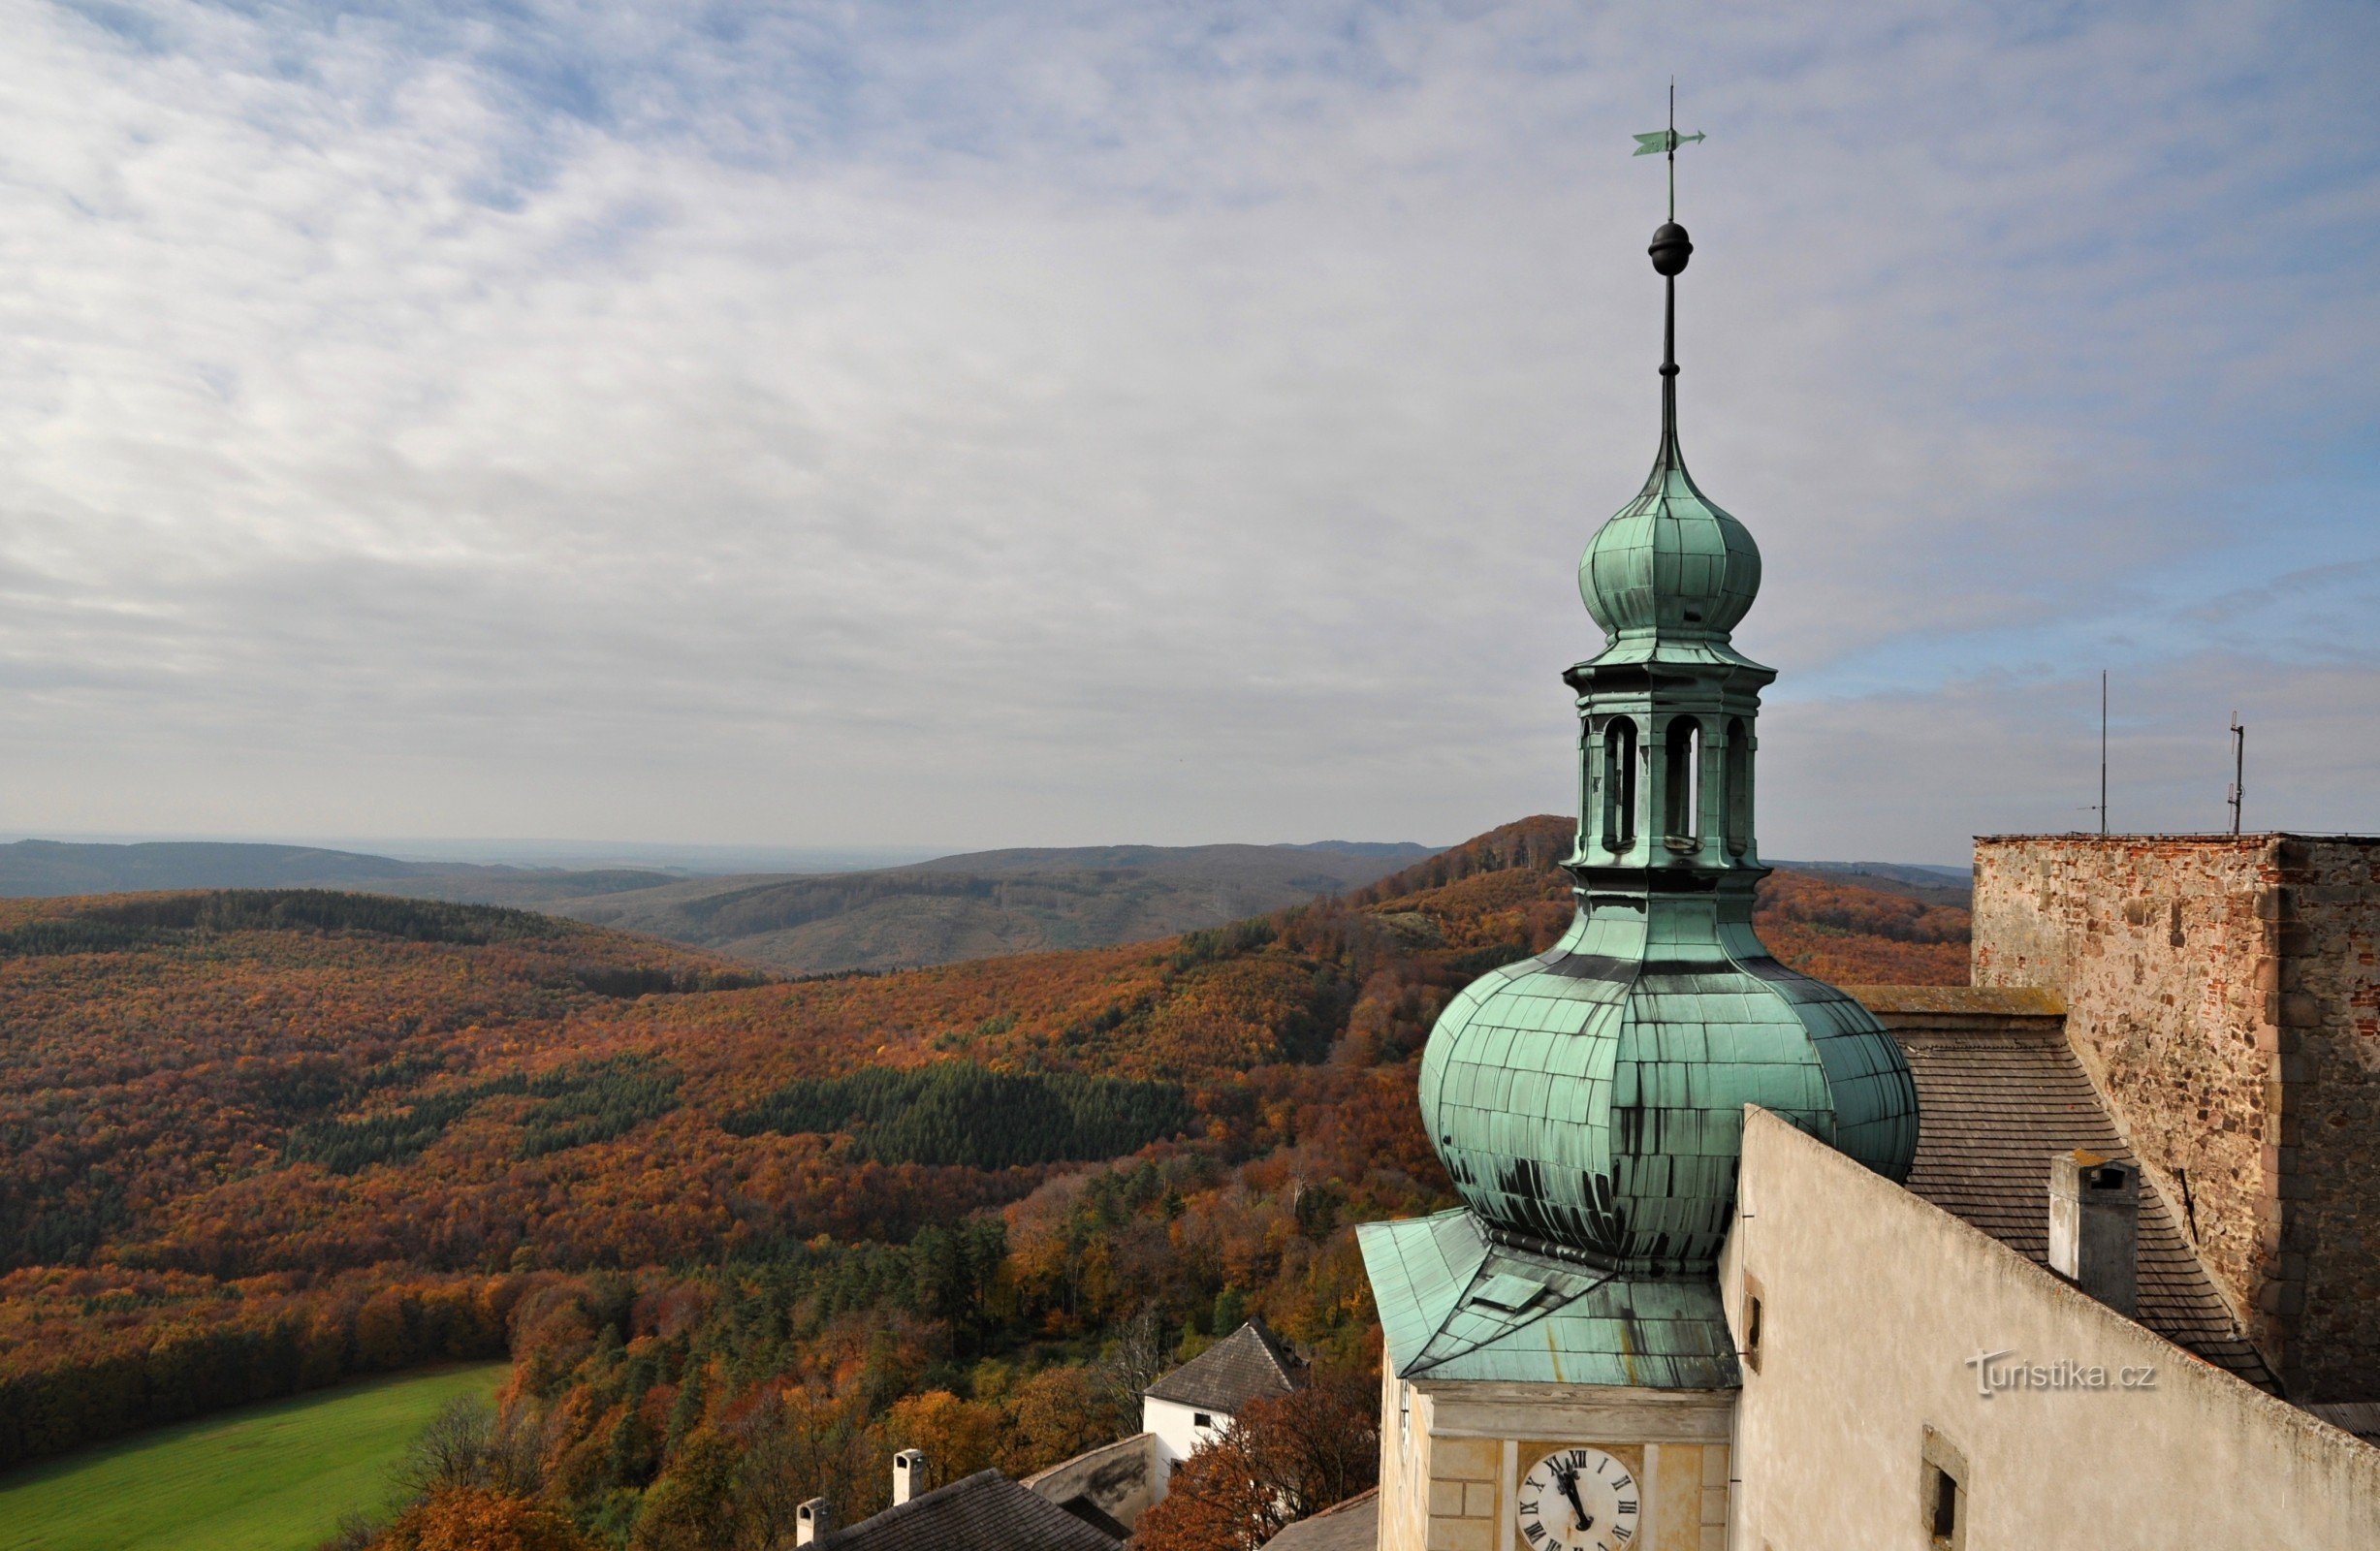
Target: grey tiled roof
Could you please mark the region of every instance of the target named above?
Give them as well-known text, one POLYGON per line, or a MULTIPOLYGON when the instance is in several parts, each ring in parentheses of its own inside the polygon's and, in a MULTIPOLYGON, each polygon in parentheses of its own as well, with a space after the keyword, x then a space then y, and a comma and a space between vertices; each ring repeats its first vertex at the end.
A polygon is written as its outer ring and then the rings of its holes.
MULTIPOLYGON (((1920 1113, 1920 1146, 1906 1187, 2035 1261, 2047 1264, 2047 1182, 2052 1155, 2079 1148, 2137 1164, 2052 1016, 1982 1015, 1961 1007, 1953 1017, 1882 1006, 1869 988, 1859 988, 1903 1048, 1916 1082, 1920 1113)), ((2141 1195, 2138 1260, 2140 1324, 2269 1392, 2279 1392, 2273 1375, 2236 1324, 2165 1202, 2153 1189, 2141 1195)))
POLYGON ((1162 1376, 1144 1393, 1150 1397, 1236 1416, 1245 1405, 1255 1399, 1287 1393, 1299 1383, 1299 1366, 1259 1318, 1253 1318, 1182 1367, 1162 1376))
POLYGON ((2305 1405, 2303 1409, 2319 1418, 2354 1435, 2367 1442, 2380 1443, 2380 1403, 2326 1403, 2305 1405))
POLYGON ((1287 1527, 1266 1543, 1262 1551, 1373 1551, 1378 1541, 1379 1516, 1378 1488, 1373 1488, 1287 1527))
POLYGON ((821 1551, 1119 1551, 1121 1540, 1011 1480, 997 1470, 985 1470, 830 1534, 817 1543, 821 1551))

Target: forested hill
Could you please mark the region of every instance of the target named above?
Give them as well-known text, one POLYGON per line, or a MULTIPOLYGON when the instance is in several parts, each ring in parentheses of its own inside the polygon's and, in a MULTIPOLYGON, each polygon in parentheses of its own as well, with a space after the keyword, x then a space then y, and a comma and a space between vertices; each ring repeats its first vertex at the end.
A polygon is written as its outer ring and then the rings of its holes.
POLYGON ((0 897, 68 896, 117 891, 243 887, 330 888, 526 908, 658 936, 792 974, 913 967, 1007 954, 1147 940, 1212 926, 1357 887, 1431 853, 1421 844, 1337 841, 1301 845, 1086 846, 967 853, 904 867, 813 874, 687 875, 639 868, 574 870, 420 862, 315 847, 228 842, 91 843, 25 840, 0 846, 0 897))
MULTIPOLYGON (((1376 1335, 1349 1226, 1449 1198, 1413 1111, 1413 1059, 1445 999, 1480 970, 1548 945, 1568 919, 1565 820, 1514 824, 1360 891, 1152 943, 1004 958, 883 975, 762 984, 722 959, 523 912, 296 890, 0 902, 0 1463, 355 1372, 513 1347, 517 1397, 550 1442, 548 1491, 618 1540, 648 1512, 736 1514, 826 1484, 856 1513, 882 1485, 877 1453, 937 1426, 937 1458, 1028 1465, 1078 1446, 1082 1429, 1124 1425, 1082 1364, 1137 1328, 1169 1359, 1252 1309, 1330 1360, 1361 1364, 1376 1335)), ((1907 899, 1780 875, 1761 918, 1778 953, 1841 980, 1960 979, 1964 917, 1907 899)))
POLYGON ((1005 955, 1149 940, 1214 926, 1358 887, 1432 853, 1420 844, 1326 842, 1311 845, 1114 846, 1025 849, 964 854, 901 868, 819 876, 694 879, 540 905, 579 919, 685 942, 789 973, 907 968, 1005 955))

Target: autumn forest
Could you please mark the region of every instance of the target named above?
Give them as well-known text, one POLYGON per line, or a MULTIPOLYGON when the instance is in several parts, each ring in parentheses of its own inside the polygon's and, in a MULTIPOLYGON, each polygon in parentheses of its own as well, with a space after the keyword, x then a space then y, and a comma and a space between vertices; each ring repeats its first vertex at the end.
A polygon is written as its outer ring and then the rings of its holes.
MULTIPOLYGON (((945 1478, 992 1464, 1019 1474, 1137 1427, 1139 1387, 1256 1311, 1333 1377, 1368 1375, 1378 1341, 1350 1227, 1452 1199, 1413 1113, 1413 1063, 1437 1011, 1473 975, 1548 945, 1569 919, 1568 821, 1541 817, 1502 828, 1351 894, 1166 940, 881 973, 781 980, 703 952, 522 911, 300 889, 0 902, 0 1468, 240 1403, 442 1360, 510 1355, 504 1405, 467 1440, 463 1493, 349 1532, 347 1544, 428 1544, 425 1514, 514 1514, 555 1546, 770 1547, 788 1532, 793 1504, 825 1494, 850 1518, 882 1505, 891 1450, 920 1445, 945 1478)), ((1763 886, 1758 925, 1779 958, 1837 982, 1964 982, 1968 920, 1960 910, 1815 873, 1778 872, 1763 886)))

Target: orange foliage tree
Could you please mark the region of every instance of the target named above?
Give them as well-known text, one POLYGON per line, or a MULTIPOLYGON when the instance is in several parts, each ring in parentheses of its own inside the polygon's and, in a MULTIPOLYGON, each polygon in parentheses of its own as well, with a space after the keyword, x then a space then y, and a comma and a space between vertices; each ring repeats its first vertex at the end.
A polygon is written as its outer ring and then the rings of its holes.
POLYGON ((1255 1551, 1286 1526, 1376 1485, 1379 1454, 1378 1385, 1362 1373, 1317 1371, 1296 1391, 1253 1402, 1224 1433, 1199 1446, 1173 1474, 1164 1498, 1145 1511, 1134 1530, 1139 1551, 1255 1551))

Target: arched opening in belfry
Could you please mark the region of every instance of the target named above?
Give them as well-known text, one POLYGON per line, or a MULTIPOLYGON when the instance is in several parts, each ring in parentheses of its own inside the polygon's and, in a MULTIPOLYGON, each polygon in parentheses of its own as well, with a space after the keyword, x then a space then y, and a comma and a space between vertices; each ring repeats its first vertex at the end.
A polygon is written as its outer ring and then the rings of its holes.
POLYGON ((1742 857, 1749 848, 1753 815, 1751 733, 1746 720, 1732 717, 1728 725, 1724 777, 1725 826, 1726 847, 1730 855, 1742 857))
POLYGON ((1623 852, 1633 844, 1635 830, 1637 728, 1631 718, 1616 715, 1606 723, 1603 738, 1603 772, 1602 832, 1606 848, 1623 852))
POLYGON ((1672 719, 1666 733, 1664 790, 1665 802, 1665 833, 1669 839, 1692 841, 1699 837, 1701 727, 1695 717, 1683 716, 1672 719))

